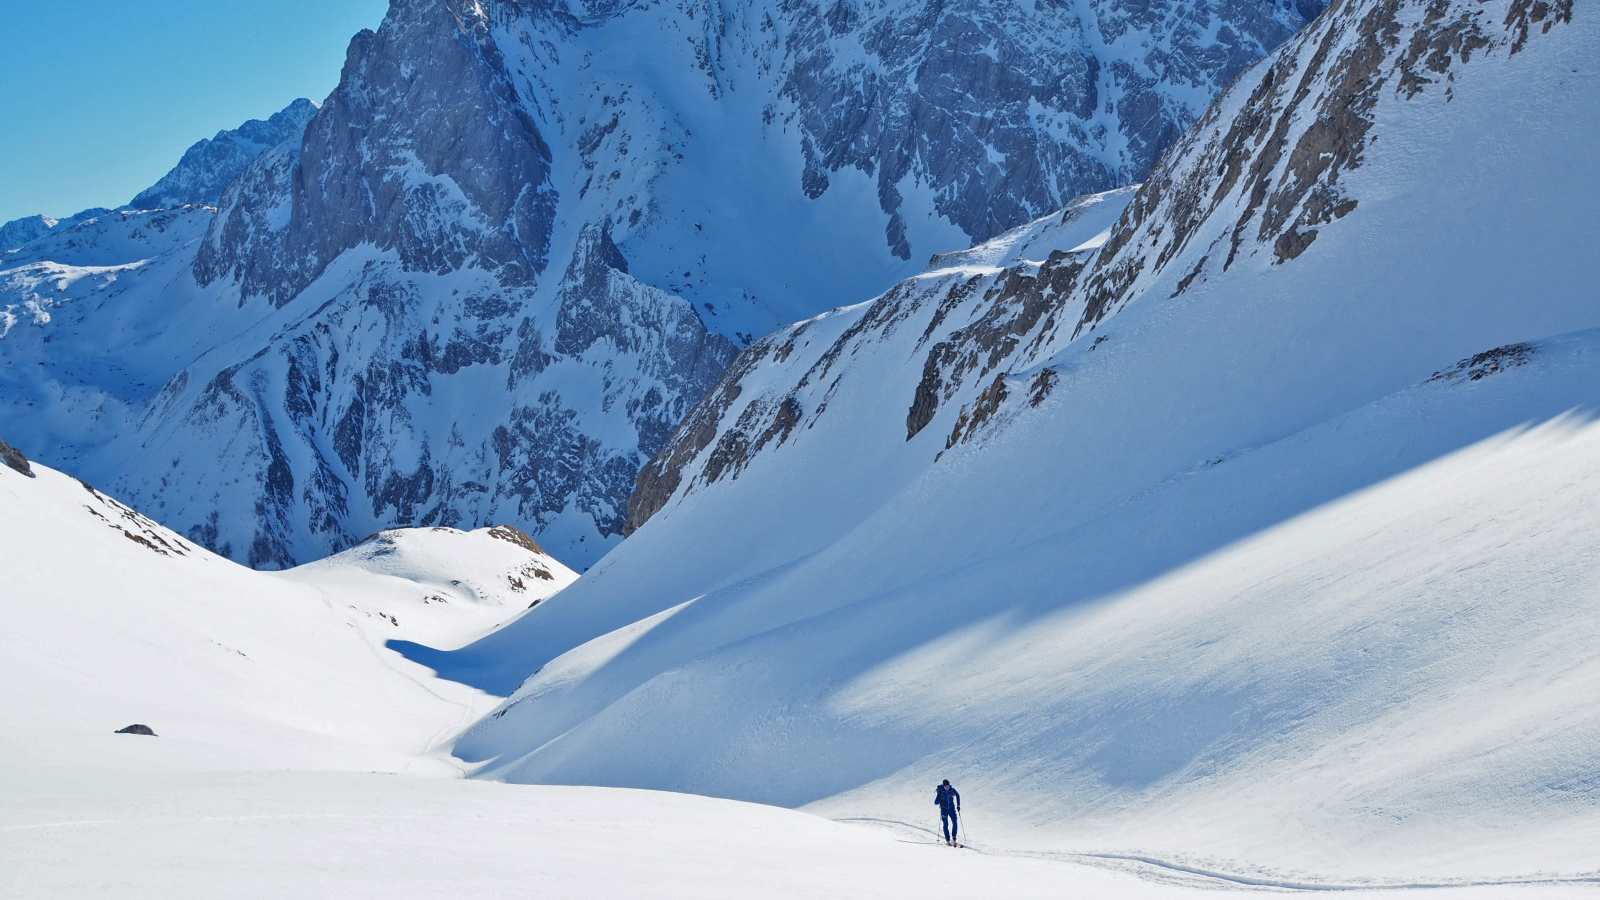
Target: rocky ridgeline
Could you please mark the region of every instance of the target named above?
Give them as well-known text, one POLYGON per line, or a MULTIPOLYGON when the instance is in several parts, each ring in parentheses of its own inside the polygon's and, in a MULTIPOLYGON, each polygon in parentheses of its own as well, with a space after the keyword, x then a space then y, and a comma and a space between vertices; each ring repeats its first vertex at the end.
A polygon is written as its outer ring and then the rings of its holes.
POLYGON ((235 129, 220 131, 212 138, 200 140, 188 148, 178 163, 153 185, 133 198, 128 205, 137 209, 167 208, 187 204, 214 204, 227 188, 252 163, 265 152, 287 141, 299 139, 318 107, 309 100, 301 97, 265 120, 250 119, 235 129))

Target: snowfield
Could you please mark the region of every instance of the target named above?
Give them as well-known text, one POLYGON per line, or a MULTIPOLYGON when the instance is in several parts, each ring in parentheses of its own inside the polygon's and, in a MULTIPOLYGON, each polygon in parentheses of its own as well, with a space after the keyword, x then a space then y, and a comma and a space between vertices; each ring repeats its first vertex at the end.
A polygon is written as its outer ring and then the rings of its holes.
MULTIPOLYGON (((380 646, 420 611, 413 601, 423 591, 447 592, 452 600, 408 633, 435 638, 461 632, 447 608, 473 624, 487 613, 466 608, 470 594, 494 610, 495 577, 538 564, 565 574, 557 562, 497 536, 437 530, 387 532, 331 560, 283 573, 252 572, 207 552, 75 480, 35 463, 33 479, 0 465, 0 546, 6 547, 6 630, 0 634, 0 707, 7 711, 0 756, 0 897, 436 897, 446 893, 490 897, 716 897, 1087 896, 1118 898, 1208 896, 1250 883, 1174 862, 1015 852, 1002 841, 1002 809, 979 788, 967 787, 980 830, 976 849, 954 851, 936 843, 924 790, 861 805, 837 822, 806 813, 705 797, 607 788, 511 785, 460 779, 460 764, 436 749, 472 715, 490 709, 495 699, 438 677, 380 646), (133 721, 153 725, 156 738, 110 733, 133 721), (447 570, 470 576, 453 585, 447 570)), ((1517 896, 1567 897, 1584 885, 1539 878, 1517 896)), ((1481 885, 1444 893, 1465 898, 1504 896, 1481 885)))
MULTIPOLYGON (((7 799, 0 812, 0 897, 114 897, 168 900, 175 897, 374 898, 397 900, 459 896, 494 898, 750 898, 1054 897, 1129 900, 1226 897, 1225 889, 1252 887, 1191 872, 1113 860, 1055 860, 946 849, 922 831, 842 823, 771 807, 676 794, 611 789, 507 785, 358 773, 268 772, 198 773, 121 770, 62 773, 44 789, 9 766, 0 775, 7 799)), ((1594 896, 1595 885, 1581 883, 1519 885, 1512 894, 1519 900, 1594 896)), ((1445 900, 1491 900, 1507 896, 1508 886, 1480 886, 1422 893, 1445 900)), ((1403 898, 1416 892, 1357 890, 1339 893, 1354 898, 1403 898)), ((103 755, 126 758, 128 750, 104 738, 103 755)))
POLYGON ((9 764, 47 763, 122 726, 143 722, 202 767, 329 768, 396 771, 422 766, 455 772, 449 763, 421 759, 440 741, 493 706, 496 698, 447 681, 383 648, 385 641, 406 637, 448 646, 488 630, 571 582, 575 574, 509 529, 391 531, 318 564, 279 573, 256 572, 207 552, 102 492, 36 463, 33 479, 0 465, 0 547, 4 548, 7 629, 0 633, 0 704, 9 724, 0 740, 9 764))

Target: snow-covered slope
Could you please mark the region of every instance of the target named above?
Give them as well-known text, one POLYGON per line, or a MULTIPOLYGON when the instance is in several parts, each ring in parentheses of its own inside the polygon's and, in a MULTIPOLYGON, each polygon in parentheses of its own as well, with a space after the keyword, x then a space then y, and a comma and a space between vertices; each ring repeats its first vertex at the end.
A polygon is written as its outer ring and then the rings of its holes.
POLYGON ((1600 312, 1588 249, 1599 239, 1587 138, 1600 130, 1600 19, 1571 3, 1345 0, 1230 89, 1139 189, 1108 234, 1080 233, 1080 218, 1113 198, 937 265, 874 301, 810 318, 750 347, 640 478, 629 538, 559 597, 435 666, 499 690, 533 676, 456 747, 505 779, 672 788, 887 818, 941 776, 956 780, 987 833, 1011 845, 1134 853, 1307 880, 1589 872, 1599 827, 1596 626, 1599 609, 1600 312))
MULTIPOLYGON (((1260 897, 1259 889, 1220 878, 1116 860, 1051 860, 937 847, 925 828, 884 829, 751 804, 666 793, 573 787, 508 785, 349 773, 286 772, 206 775, 117 771, 40 771, 0 768, 0 832, 6 836, 7 896, 64 898, 115 896, 143 900, 240 895, 277 898, 342 897, 431 900, 445 894, 513 900, 530 896, 569 898, 633 897, 738 900, 756 896, 808 900, 937 896, 949 899, 1091 897, 1095 900, 1213 900, 1231 896, 1260 897)), ((1429 889, 1429 900, 1544 900, 1593 897, 1592 881, 1429 889)), ((1354 900, 1392 899, 1396 892, 1350 888, 1339 895, 1354 900)))
POLYGON ((284 577, 328 588, 349 584, 353 591, 371 590, 378 581, 393 586, 394 599, 384 604, 379 617, 388 617, 400 635, 432 641, 461 642, 479 636, 526 609, 538 605, 576 580, 577 574, 543 550, 534 540, 513 526, 500 525, 464 532, 452 528, 396 529, 381 532, 332 557, 288 570, 284 577))
MULTIPOLYGON (((578 896, 786 897, 1037 896, 1071 893, 1114 898, 1214 897, 1227 879, 1130 860, 1014 856, 999 842, 976 853, 937 847, 925 827, 902 820, 924 800, 919 791, 894 810, 901 823, 837 823, 803 813, 702 797, 596 788, 533 787, 455 780, 456 770, 427 752, 493 701, 380 650, 377 638, 408 627, 425 636, 441 622, 416 623, 410 597, 429 589, 469 603, 491 602, 507 566, 556 565, 511 532, 392 531, 331 560, 285 573, 255 573, 208 553, 101 492, 35 463, 0 442, 0 563, 7 628, 0 630, 0 797, 0 896, 203 898, 217 895, 437 897, 441 887, 485 897, 578 896), (158 737, 113 734, 111 729, 136 722, 155 726, 158 737)), ((1520 889, 1518 897, 1567 897, 1584 887, 1557 881, 1520 889)), ((1442 894, 1464 900, 1503 896, 1486 887, 1442 894)))
POLYGON ((221 130, 211 138, 198 141, 187 149, 178 163, 155 183, 129 201, 128 206, 137 209, 168 208, 190 204, 215 204, 226 188, 262 154, 287 141, 299 139, 317 107, 312 101, 300 97, 266 119, 250 119, 234 129, 221 130))
POLYGON ((500 622, 572 577, 565 568, 509 531, 386 533, 340 558, 286 573, 258 573, 210 553, 93 487, 19 456, 0 466, 0 540, 7 628, 0 629, 0 706, 7 718, 0 749, 8 770, 95 756, 109 748, 143 751, 111 732, 132 723, 148 724, 160 735, 160 749, 145 761, 179 769, 258 768, 397 770, 417 766, 434 744, 493 704, 491 697, 437 679, 382 646, 396 636, 447 642, 500 622), (505 577, 525 573, 538 582, 519 589, 505 577))
POLYGON ((0 410, 0 424, 56 463, 103 481, 205 545, 256 567, 281 567, 327 554, 383 527, 515 521, 581 568, 621 538, 635 474, 732 361, 737 345, 845 298, 867 296, 914 272, 933 251, 966 245, 1032 219, 1082 192, 1138 179, 1224 83, 1298 29, 1321 5, 1313 0, 1035 4, 872 2, 496 2, 395 0, 381 27, 353 39, 340 84, 296 140, 264 153, 226 190, 205 241, 175 252, 160 276, 105 288, 122 309, 139 312, 142 343, 105 352, 105 329, 88 320, 10 331, 0 352, 26 363, 32 406, 0 410), (111 370, 161 358, 160 392, 55 369, 55 354, 99 355, 111 370), (137 432, 136 460, 102 447, 137 432), (119 412, 85 418, 100 395, 119 412))
MULTIPOLYGON (((169 376, 174 359, 191 358, 218 335, 218 319, 229 311, 167 289, 173 280, 186 277, 187 261, 215 214, 215 207, 191 206, 172 210, 123 210, 105 213, 37 239, 5 258, 0 271, 0 427, 36 456, 71 467, 103 445, 111 471, 135 467, 128 437, 142 410, 169 376)), ((160 513, 159 497, 149 507, 160 513)))

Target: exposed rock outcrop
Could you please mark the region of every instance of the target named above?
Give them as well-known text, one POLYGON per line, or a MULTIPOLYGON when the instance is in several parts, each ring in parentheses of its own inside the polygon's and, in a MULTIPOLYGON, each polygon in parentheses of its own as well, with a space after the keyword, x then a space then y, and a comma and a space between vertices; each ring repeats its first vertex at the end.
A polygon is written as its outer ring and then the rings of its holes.
POLYGON ((21 451, 0 440, 0 463, 21 474, 31 478, 35 476, 27 459, 21 451))

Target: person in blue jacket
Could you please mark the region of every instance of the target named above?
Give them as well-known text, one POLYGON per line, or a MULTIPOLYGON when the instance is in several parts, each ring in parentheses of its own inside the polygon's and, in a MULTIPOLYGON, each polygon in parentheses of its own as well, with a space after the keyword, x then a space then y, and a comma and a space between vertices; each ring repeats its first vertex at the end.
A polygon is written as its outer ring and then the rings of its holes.
POLYGON ((936 789, 934 801, 940 810, 945 842, 949 845, 956 846, 958 837, 960 802, 959 792, 952 786, 949 780, 945 779, 936 789))

